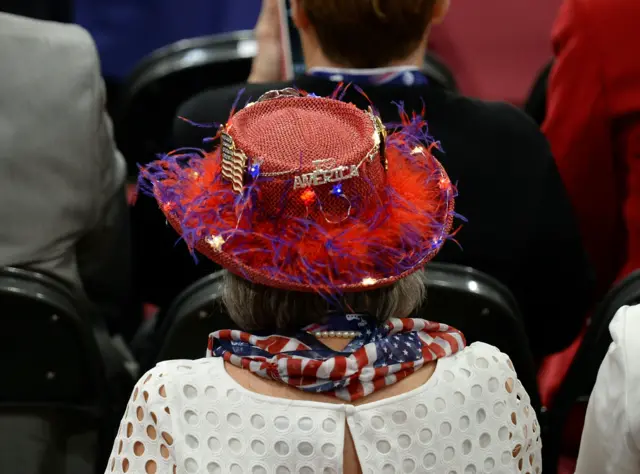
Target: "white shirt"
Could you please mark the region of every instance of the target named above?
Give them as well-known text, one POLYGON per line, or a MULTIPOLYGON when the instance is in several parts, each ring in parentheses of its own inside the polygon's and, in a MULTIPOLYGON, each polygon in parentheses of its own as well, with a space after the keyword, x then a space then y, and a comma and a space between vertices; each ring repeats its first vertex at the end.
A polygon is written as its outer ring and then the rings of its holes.
POLYGON ((283 399, 249 392, 229 376, 221 358, 163 362, 143 376, 135 389, 120 427, 106 472, 137 474, 225 473, 238 474, 328 474, 343 473, 344 429, 350 430, 363 473, 415 473, 460 474, 541 472, 541 452, 540 429, 528 395, 519 381, 507 356, 490 345, 475 343, 457 354, 439 360, 431 378, 422 386, 403 394, 358 406, 283 399), (139 457, 135 453, 135 445, 145 450, 139 457))
POLYGON ((640 472, 640 306, 626 307, 620 309, 610 324, 609 328, 613 341, 601 366, 594 389, 589 400, 576 471, 577 474, 636 474, 640 472))

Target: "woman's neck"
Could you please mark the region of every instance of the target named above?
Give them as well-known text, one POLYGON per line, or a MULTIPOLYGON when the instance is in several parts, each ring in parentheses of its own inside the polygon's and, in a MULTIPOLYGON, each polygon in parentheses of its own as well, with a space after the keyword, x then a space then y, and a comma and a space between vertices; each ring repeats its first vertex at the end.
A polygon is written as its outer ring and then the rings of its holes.
POLYGON ((321 338, 320 340, 324 345, 337 352, 342 352, 351 341, 352 340, 341 338, 321 338))

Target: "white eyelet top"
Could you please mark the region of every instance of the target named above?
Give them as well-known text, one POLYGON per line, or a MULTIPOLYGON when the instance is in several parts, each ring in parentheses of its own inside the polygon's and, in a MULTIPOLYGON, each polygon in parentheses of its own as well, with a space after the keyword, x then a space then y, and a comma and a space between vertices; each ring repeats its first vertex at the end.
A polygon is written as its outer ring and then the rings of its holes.
POLYGON ((249 474, 334 474, 343 472, 344 429, 350 430, 363 473, 427 473, 450 474, 503 473, 541 473, 540 429, 528 395, 519 381, 507 356, 490 345, 475 343, 455 355, 439 360, 432 376, 424 385, 404 394, 358 406, 283 399, 253 393, 242 387, 228 375, 220 358, 163 362, 143 376, 136 386, 120 426, 106 473, 154 474, 213 473, 249 474))

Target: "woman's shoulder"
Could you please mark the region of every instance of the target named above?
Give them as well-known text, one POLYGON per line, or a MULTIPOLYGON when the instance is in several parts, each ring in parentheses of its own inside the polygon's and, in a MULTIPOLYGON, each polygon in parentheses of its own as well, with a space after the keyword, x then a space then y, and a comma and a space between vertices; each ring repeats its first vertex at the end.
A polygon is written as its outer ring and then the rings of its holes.
POLYGON ((634 398, 640 400, 640 390, 635 388, 640 386, 640 366, 634 362, 640 359, 640 305, 634 306, 624 306, 619 309, 608 326, 611 337, 611 344, 607 352, 603 365, 611 369, 615 367, 616 377, 622 379, 619 384, 626 385, 628 391, 634 392, 634 398))
POLYGON ((475 342, 452 356, 439 361, 438 378, 442 379, 457 390, 470 393, 475 398, 481 399, 494 398, 504 392, 517 395, 518 399, 530 402, 530 398, 519 379, 509 356, 494 346, 480 342, 475 342))
POLYGON ((178 359, 158 362, 155 367, 149 370, 146 374, 153 374, 160 378, 167 380, 206 373, 215 373, 223 368, 223 360, 220 358, 203 358, 199 359, 178 359))
POLYGON ((624 306, 618 310, 611 322, 609 328, 613 343, 624 348, 625 351, 637 352, 636 355, 640 354, 640 344, 637 343, 640 341, 640 305, 634 306, 624 306))
POLYGON ((220 371, 224 371, 223 360, 219 358, 204 358, 200 359, 192 360, 187 359, 181 360, 172 360, 160 362, 141 377, 138 384, 158 389, 162 388, 169 392, 173 392, 175 387, 180 386, 188 386, 190 381, 195 380, 203 382, 209 379, 216 382, 216 384, 220 384, 225 378, 220 377, 220 371))
POLYGON ((508 355, 502 352, 494 346, 481 342, 474 342, 457 353, 453 355, 452 362, 468 364, 478 369, 484 370, 488 369, 495 370, 508 369, 513 372, 513 365, 508 355))
MULTIPOLYGON (((604 360, 600 371, 606 371, 611 379, 616 379, 615 383, 619 386, 618 395, 624 400, 629 411, 628 415, 636 438, 636 442, 640 445, 640 408, 638 408, 640 400, 640 366, 636 363, 640 358, 640 305, 634 306, 625 306, 619 309, 609 325, 609 329, 612 339, 612 343, 604 360)), ((617 392, 608 385, 608 389, 603 393, 610 395, 617 392)))

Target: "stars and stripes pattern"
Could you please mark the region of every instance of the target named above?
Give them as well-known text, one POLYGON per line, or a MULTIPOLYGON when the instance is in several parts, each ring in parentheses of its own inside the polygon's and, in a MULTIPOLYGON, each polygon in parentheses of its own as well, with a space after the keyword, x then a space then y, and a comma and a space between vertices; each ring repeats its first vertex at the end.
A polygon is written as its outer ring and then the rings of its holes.
POLYGON ((463 349, 466 343, 462 332, 444 324, 413 318, 391 319, 381 326, 377 325, 373 319, 358 314, 331 318, 326 324, 309 326, 289 336, 279 335, 257 335, 237 330, 221 330, 210 334, 208 344, 207 357, 221 357, 227 362, 252 372, 259 376, 276 380, 308 392, 324 393, 346 401, 354 401, 386 386, 396 383, 422 367, 425 363, 449 356, 463 349), (350 341, 343 351, 339 352, 330 349, 315 338, 311 333, 320 330, 359 331, 360 335, 350 341))

